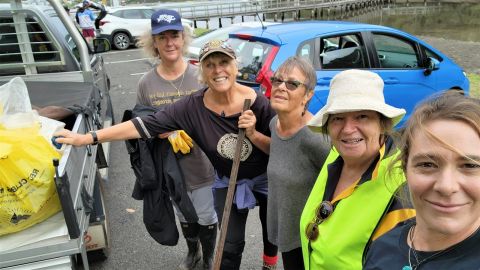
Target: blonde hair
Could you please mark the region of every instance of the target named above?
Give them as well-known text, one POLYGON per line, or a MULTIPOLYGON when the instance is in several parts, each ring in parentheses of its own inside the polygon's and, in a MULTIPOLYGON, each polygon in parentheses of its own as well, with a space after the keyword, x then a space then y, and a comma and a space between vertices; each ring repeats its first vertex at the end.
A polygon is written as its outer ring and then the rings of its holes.
MULTIPOLYGON (((197 80, 198 78, 199 83, 206 85, 206 81, 203 75, 203 71, 202 62, 208 59, 220 56, 220 55, 224 55, 228 57, 227 55, 221 52, 214 52, 203 59, 201 63, 200 61, 198 67, 198 75, 197 80)), ((238 63, 236 59, 232 59, 229 57, 233 63, 237 68, 238 70, 238 63)))
POLYGON ((445 91, 441 93, 433 96, 416 107, 414 112, 408 120, 400 138, 398 146, 401 152, 398 157, 405 172, 413 138, 416 132, 423 132, 426 136, 442 145, 448 149, 460 155, 466 155, 459 150, 445 142, 426 128, 426 125, 436 120, 447 120, 460 121, 469 125, 480 135, 480 100, 472 97, 464 96, 460 91, 445 91))
MULTIPOLYGON (((395 168, 400 167, 406 175, 407 164, 413 139, 416 132, 423 132, 429 138, 450 150, 460 155, 465 156, 460 150, 450 145, 431 132, 426 126, 427 124, 437 120, 447 120, 460 121, 465 123, 472 127, 480 135, 480 100, 470 97, 464 96, 461 92, 454 90, 448 90, 432 96, 416 106, 414 111, 399 134, 396 144, 399 150, 399 154, 392 162, 389 166, 389 172, 393 172, 395 168)), ((406 188, 401 188, 396 196, 406 205, 410 205, 411 201, 410 194, 406 188)), ((471 161, 478 164, 476 160, 471 161)))
MULTIPOLYGON (((154 45, 154 35, 151 34, 151 29, 142 34, 139 38, 135 46, 142 48, 145 55, 152 58, 156 60, 161 60, 158 51, 154 45)), ((182 54, 185 56, 188 54, 188 48, 191 43, 192 39, 193 32, 192 28, 188 25, 183 25, 184 29, 183 31, 178 31, 182 33, 184 42, 182 54)))

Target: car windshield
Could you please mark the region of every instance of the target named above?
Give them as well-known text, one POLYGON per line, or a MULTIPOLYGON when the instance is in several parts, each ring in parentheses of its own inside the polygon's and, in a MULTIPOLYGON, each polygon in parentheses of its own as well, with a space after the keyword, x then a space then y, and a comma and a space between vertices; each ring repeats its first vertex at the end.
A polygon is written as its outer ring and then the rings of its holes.
POLYGON ((230 39, 228 41, 235 50, 236 55, 238 64, 239 72, 236 78, 241 81, 255 82, 258 73, 262 67, 273 46, 265 43, 245 40, 241 39, 230 39))
POLYGON ((198 47, 200 48, 207 42, 214 39, 224 40, 228 39, 228 34, 233 31, 240 29, 242 27, 232 26, 231 27, 227 27, 218 29, 207 33, 196 38, 192 41, 191 46, 198 47))

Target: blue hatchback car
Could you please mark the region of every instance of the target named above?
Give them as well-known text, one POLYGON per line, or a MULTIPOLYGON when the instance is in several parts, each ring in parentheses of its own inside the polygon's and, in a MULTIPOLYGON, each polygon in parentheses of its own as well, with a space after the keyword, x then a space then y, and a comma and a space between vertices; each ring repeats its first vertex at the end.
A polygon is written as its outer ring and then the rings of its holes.
POLYGON ((310 60, 317 72, 317 83, 314 96, 309 106, 309 111, 315 113, 326 104, 330 81, 335 74, 346 69, 367 69, 377 73, 381 76, 385 84, 384 92, 387 104, 406 109, 407 114, 404 120, 408 118, 416 103, 435 92, 451 89, 462 90, 468 95, 469 89, 469 82, 464 71, 449 58, 431 46, 410 34, 388 27, 359 23, 339 21, 307 21, 286 23, 260 28, 247 29, 229 35, 229 42, 236 51, 239 64, 238 82, 260 89, 269 98, 271 86, 270 78, 275 70, 289 57, 295 55, 305 57, 310 60))

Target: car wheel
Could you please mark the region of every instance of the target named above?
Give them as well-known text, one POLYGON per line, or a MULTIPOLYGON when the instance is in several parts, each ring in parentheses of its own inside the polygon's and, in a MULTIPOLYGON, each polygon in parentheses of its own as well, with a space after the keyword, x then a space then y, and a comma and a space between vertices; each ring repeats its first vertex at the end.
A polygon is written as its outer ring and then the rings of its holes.
POLYGON ((130 38, 128 34, 123 32, 118 32, 120 33, 116 33, 113 37, 113 45, 116 49, 120 50, 124 50, 128 48, 130 45, 130 38))

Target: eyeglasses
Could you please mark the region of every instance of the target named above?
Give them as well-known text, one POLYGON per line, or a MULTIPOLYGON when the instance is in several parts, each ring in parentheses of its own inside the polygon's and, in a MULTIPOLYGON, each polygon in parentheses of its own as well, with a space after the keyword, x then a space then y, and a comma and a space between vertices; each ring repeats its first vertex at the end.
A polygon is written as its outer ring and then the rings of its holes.
POLYGON ((304 85, 305 85, 304 83, 294 80, 286 80, 286 81, 276 77, 271 77, 270 80, 273 86, 278 87, 283 83, 285 83, 285 87, 289 90, 292 91, 296 90, 299 86, 304 85))
POLYGON ((322 201, 320 205, 318 207, 317 206, 315 219, 308 224, 305 231, 307 237, 310 241, 314 241, 318 238, 319 234, 318 226, 333 213, 334 209, 334 207, 332 203, 328 201, 322 201))

